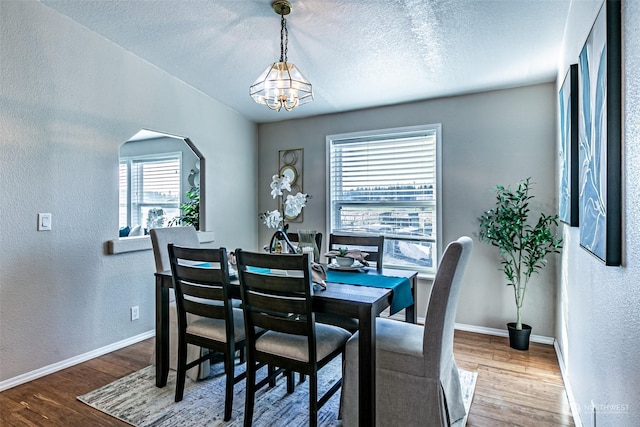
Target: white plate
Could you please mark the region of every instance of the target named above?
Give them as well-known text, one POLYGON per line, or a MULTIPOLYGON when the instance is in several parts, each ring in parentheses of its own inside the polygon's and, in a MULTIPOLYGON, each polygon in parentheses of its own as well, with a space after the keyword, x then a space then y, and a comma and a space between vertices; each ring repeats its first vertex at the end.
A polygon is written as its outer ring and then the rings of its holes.
POLYGON ((350 266, 345 266, 347 267, 340 266, 336 263, 331 263, 327 265, 328 268, 333 270, 344 271, 361 271, 361 269, 365 266, 360 263, 361 262, 355 261, 353 262, 355 263, 350 266))

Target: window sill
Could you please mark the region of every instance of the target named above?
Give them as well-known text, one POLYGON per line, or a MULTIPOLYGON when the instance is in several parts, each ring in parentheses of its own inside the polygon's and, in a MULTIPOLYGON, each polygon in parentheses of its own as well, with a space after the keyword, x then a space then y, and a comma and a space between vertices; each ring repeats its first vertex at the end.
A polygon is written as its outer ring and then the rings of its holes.
POLYGON ((435 278, 435 274, 433 273, 418 273, 418 279, 420 280, 424 280, 433 281, 435 278))
MULTIPOLYGON (((151 241, 149 236, 138 236, 134 237, 126 237, 107 241, 107 254, 116 254, 140 251, 148 250, 152 249, 151 241)), ((214 232, 210 231, 198 231, 198 235, 200 243, 210 243, 214 241, 214 232)))
POLYGON ((404 270, 417 272, 417 278, 420 280, 428 280, 433 281, 435 278, 436 272, 426 271, 423 269, 414 268, 403 265, 386 265, 386 262, 384 267, 399 270, 404 270))

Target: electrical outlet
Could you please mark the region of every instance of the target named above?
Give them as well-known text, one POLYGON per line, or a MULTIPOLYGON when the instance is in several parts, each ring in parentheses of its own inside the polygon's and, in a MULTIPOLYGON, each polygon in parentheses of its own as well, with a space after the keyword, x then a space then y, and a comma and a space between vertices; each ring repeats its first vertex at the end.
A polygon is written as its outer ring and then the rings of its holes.
POLYGON ((131 307, 131 321, 138 320, 139 318, 139 306, 135 306, 131 307))

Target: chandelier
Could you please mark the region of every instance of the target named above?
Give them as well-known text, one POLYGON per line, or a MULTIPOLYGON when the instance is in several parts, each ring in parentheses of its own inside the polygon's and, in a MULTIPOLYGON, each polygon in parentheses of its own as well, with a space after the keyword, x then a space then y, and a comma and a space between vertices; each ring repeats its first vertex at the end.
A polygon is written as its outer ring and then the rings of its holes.
POLYGON ((265 105, 272 110, 278 111, 282 108, 289 111, 301 104, 313 101, 312 85, 303 75, 293 63, 287 62, 287 54, 288 34, 285 16, 291 12, 291 4, 285 0, 277 0, 272 3, 273 10, 281 16, 281 30, 280 43, 281 53, 279 62, 275 62, 267 67, 250 87, 250 95, 256 103, 265 105))

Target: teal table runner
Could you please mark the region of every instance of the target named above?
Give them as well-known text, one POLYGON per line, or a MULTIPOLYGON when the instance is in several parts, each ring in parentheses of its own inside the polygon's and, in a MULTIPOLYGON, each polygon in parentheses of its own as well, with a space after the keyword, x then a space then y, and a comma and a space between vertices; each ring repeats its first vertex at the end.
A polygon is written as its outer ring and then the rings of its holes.
MULTIPOLYGON (((339 283, 391 289, 393 293, 392 301, 390 307, 390 314, 392 315, 414 303, 413 296, 411 290, 411 284, 408 278, 402 277, 386 276, 375 274, 370 274, 355 272, 335 271, 337 270, 327 269, 327 282, 339 283)), ((248 270, 257 273, 265 274, 270 272, 268 268, 248 267, 248 270)))
POLYGON ((327 282, 334 282, 355 285, 392 289, 393 293, 392 301, 390 307, 390 314, 392 315, 414 303, 411 288, 411 284, 408 278, 367 274, 354 272, 337 271, 331 269, 327 269, 327 282))

